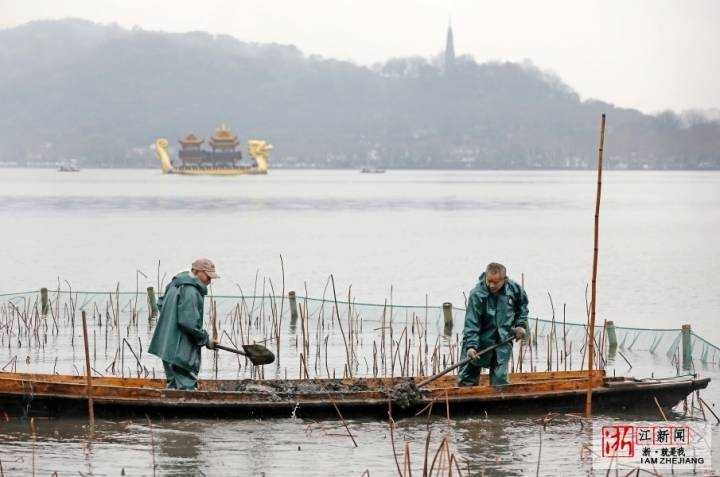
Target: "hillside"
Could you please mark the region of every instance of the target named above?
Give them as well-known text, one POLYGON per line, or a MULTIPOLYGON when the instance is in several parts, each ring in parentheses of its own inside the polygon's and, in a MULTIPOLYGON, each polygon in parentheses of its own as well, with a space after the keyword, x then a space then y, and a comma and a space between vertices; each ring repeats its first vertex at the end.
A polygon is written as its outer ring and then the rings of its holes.
POLYGON ((221 122, 227 123, 243 142, 251 138, 266 139, 274 144, 273 166, 357 167, 369 164, 387 167, 491 168, 588 168, 594 163, 600 112, 608 113, 607 154, 610 168, 720 168, 720 124, 694 116, 688 120, 668 111, 655 117, 597 101, 583 101, 567 84, 530 64, 504 63, 478 63, 469 57, 458 57, 451 72, 424 58, 398 58, 370 68, 304 54, 294 46, 246 43, 228 36, 214 36, 199 32, 179 34, 131 30, 79 20, 35 22, 0 32, 0 163, 38 164, 70 157, 80 158, 81 166, 156 166, 149 146, 156 137, 168 137, 172 142, 191 131, 206 137, 221 122))

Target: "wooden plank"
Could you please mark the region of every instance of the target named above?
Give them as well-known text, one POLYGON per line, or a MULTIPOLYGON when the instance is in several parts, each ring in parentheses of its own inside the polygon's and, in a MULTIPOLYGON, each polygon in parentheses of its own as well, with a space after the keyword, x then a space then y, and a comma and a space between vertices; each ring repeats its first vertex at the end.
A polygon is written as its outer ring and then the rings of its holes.
MULTIPOLYGON (((274 396, 277 401, 309 403, 319 403, 326 402, 325 393, 300 393, 291 395, 275 392, 264 393, 258 392, 221 391, 206 389, 191 392, 166 389, 151 380, 127 378, 98 378, 98 382, 93 382, 93 393, 97 400, 117 399, 167 403, 178 402, 200 404, 207 402, 247 403, 251 402, 266 401, 274 396), (128 384, 140 384, 136 388, 128 384)), ((457 397, 503 396, 518 393, 550 393, 576 388, 580 385, 586 385, 587 380, 581 377, 558 380, 529 381, 512 383, 500 389, 489 386, 456 387, 454 380, 447 380, 444 387, 434 387, 428 390, 430 398, 444 398, 446 392, 450 399, 457 397)), ((31 394, 36 395, 80 398, 86 396, 86 388, 82 377, 67 376, 64 382, 52 375, 18 375, 11 373, 13 377, 0 376, 0 391, 21 395, 31 394), (26 376, 36 379, 21 379, 26 376)), ((344 392, 333 393, 334 398, 339 402, 373 399, 387 400, 386 391, 403 380, 379 379, 374 381, 375 386, 366 391, 344 392)), ((596 373, 593 386, 602 386, 603 382, 601 375, 596 373)), ((350 379, 343 382, 347 387, 365 380, 350 379)), ((282 382, 278 380, 257 382, 266 385, 272 390, 271 383, 282 382)), ((314 380, 318 382, 327 382, 330 380, 314 380)))
MULTIPOLYGON (((587 379, 588 375, 587 371, 558 371, 556 372, 515 373, 509 373, 508 379, 510 383, 529 382, 534 382, 552 380, 576 379, 578 378, 587 379)), ((457 380, 457 376, 445 376, 426 386, 429 388, 446 388, 457 380)), ((595 370, 593 373, 593 380, 601 379, 605 377, 605 370, 595 370)), ((487 374, 480 375, 479 382, 480 385, 489 385, 489 379, 487 374)))
MULTIPOLYGON (((510 373, 509 378, 511 383, 572 379, 587 377, 587 371, 558 371, 554 372, 518 373, 510 373)), ((12 373, 0 372, 0 380, 16 380, 67 383, 84 383, 86 379, 82 376, 60 375, 32 373, 12 373)), ((408 378, 356 378, 352 379, 312 379, 308 382, 320 384, 335 383, 348 387, 359 384, 366 385, 369 389, 393 386, 403 382, 408 378)), ((161 379, 106 377, 93 377, 93 385, 100 385, 126 387, 140 387, 165 388, 165 380, 161 379)), ((229 387, 235 387, 253 381, 249 380, 199 380, 200 388, 220 390, 229 387)), ((445 376, 430 384, 428 388, 438 387, 446 388, 456 382, 456 376, 445 376)), ((288 385, 295 383, 307 383, 309 380, 258 380, 257 383, 272 386, 279 384, 288 385)), ((594 379, 604 377, 604 371, 598 370, 593 372, 594 379)), ((480 383, 487 383, 488 375, 480 375, 480 383)))
MULTIPOLYGON (((62 375, 31 373, 12 373, 0 372, 0 381, 5 380, 13 380, 36 381, 66 383, 85 383, 85 376, 62 375)), ((165 380, 161 379, 108 377, 93 377, 93 385, 109 385, 131 387, 150 387, 165 388, 165 380)))

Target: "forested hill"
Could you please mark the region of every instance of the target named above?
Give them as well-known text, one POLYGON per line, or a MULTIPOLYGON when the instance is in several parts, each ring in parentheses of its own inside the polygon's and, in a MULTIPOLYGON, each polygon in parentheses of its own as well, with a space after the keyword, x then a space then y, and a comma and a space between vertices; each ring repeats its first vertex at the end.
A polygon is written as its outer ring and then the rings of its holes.
POLYGON ((35 22, 0 32, 0 163, 36 164, 77 157, 83 166, 157 166, 149 146, 157 137, 167 137, 173 143, 191 131, 206 138, 221 123, 227 123, 243 143, 252 138, 266 139, 275 145, 271 166, 360 167, 366 165, 390 167, 481 168, 586 168, 594 166, 601 112, 608 113, 607 156, 610 168, 720 168, 720 124, 693 115, 681 117, 669 111, 654 117, 598 101, 581 101, 578 94, 556 77, 528 64, 494 62, 479 64, 469 57, 458 57, 450 71, 431 59, 417 57, 393 59, 371 68, 304 54, 294 46, 246 43, 231 37, 196 33, 175 34, 123 28, 77 20, 35 22))

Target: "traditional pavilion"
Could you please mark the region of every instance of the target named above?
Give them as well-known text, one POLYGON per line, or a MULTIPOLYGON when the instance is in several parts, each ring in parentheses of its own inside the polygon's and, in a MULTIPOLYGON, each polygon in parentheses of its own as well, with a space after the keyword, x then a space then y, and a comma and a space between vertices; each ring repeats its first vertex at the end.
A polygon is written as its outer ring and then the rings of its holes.
POLYGON ((239 143, 236 136, 232 134, 226 125, 222 124, 215 132, 209 141, 209 144, 212 148, 213 152, 219 151, 220 152, 224 152, 235 151, 239 143))
POLYGON ((184 167, 203 167, 203 165, 206 161, 206 151, 202 150, 201 147, 204 140, 191 133, 187 135, 184 139, 180 139, 179 142, 181 146, 181 150, 179 152, 179 157, 184 167))
POLYGON ((238 167, 242 157, 241 151, 237 150, 239 143, 237 136, 233 135, 226 124, 222 124, 215 132, 211 138, 207 141, 211 148, 211 150, 202 149, 203 139, 191 134, 180 140, 181 149, 178 156, 182 163, 180 167, 207 168, 217 168, 238 167))

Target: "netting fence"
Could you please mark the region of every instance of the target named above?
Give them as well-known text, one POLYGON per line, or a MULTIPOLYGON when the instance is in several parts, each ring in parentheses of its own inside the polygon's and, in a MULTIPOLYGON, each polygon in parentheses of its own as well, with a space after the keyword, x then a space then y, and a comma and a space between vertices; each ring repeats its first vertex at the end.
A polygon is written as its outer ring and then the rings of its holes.
MULTIPOLYGON (((429 376, 460 360, 465 310, 461 307, 359 303, 352 296, 315 298, 283 295, 254 296, 207 296, 205 303, 205 328, 223 344, 236 348, 251 342, 262 343, 276 354, 276 362, 265 367, 255 367, 243 357, 220 351, 204 351, 200 378, 236 379, 429 376)), ((120 292, 88 292, 57 289, 0 295, 0 371, 33 372, 82 375, 84 367, 82 312, 87 318, 90 356, 93 373, 99 376, 162 377, 162 363, 146 351, 157 319, 154 291, 120 292)), ((609 322, 596 325, 596 362, 602 368, 608 361, 643 352, 668 360, 678 371, 694 372, 695 366, 718 366, 720 348, 688 329, 657 329, 616 326, 609 322)), ((587 325, 566 319, 531 317, 529 321, 529 340, 515 344, 511 367, 514 371, 578 370, 587 365, 587 325)))

